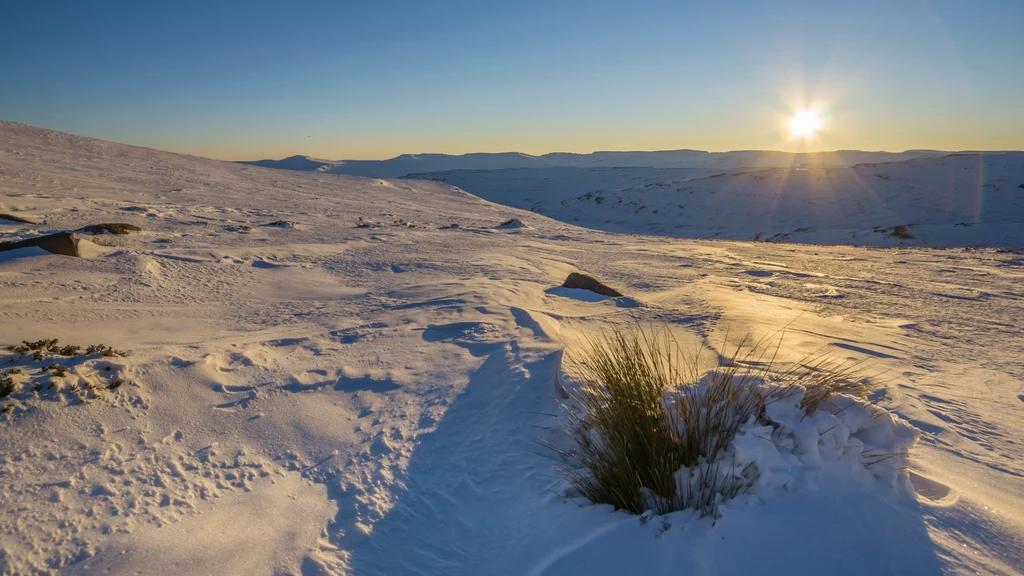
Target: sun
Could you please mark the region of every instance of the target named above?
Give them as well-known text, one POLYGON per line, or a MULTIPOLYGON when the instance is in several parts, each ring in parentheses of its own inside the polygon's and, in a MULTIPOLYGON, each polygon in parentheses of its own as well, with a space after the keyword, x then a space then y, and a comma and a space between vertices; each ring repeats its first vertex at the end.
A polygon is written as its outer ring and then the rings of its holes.
POLYGON ((797 113, 789 119, 789 127, 792 135, 801 138, 812 138, 821 127, 822 123, 818 111, 814 110, 805 110, 797 113))

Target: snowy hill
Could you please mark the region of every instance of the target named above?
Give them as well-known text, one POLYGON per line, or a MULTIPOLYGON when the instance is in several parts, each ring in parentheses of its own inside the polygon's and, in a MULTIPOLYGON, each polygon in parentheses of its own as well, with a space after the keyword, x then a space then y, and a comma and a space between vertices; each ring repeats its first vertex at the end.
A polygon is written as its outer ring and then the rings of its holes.
POLYGON ((307 156, 299 155, 289 157, 279 160, 268 159, 253 161, 244 161, 239 163, 250 165, 271 168, 300 171, 328 171, 339 163, 316 159, 307 156))
MULTIPOLYGON (((315 171, 286 171, 179 155, 0 122, 0 211, 30 222, 0 219, 0 242, 110 222, 131 223, 142 230, 123 236, 75 233, 82 258, 60 256, 32 248, 0 251, 0 347, 56 337, 62 345, 106 345, 91 352, 39 355, 0 349, 0 376, 11 379, 0 404, 0 574, 414 574, 493 575, 716 574, 1020 573, 1024 564, 1024 457, 1021 376, 1024 372, 1024 257, 1015 251, 786 245, 609 234, 481 199, 440 181, 352 177, 315 171), (748 333, 756 338, 787 329, 778 362, 792 363, 819 349, 867 366, 883 387, 871 400, 893 417, 817 428, 819 419, 790 423, 804 438, 790 447, 746 431, 746 451, 773 454, 777 461, 749 493, 723 504, 716 520, 682 512, 641 518, 578 498, 537 443, 564 441, 553 418, 555 383, 564 382, 563 351, 586 337, 639 321, 662 324, 684 343, 716 356, 748 333), (879 422, 920 437, 904 469, 864 462, 858 453, 879 422), (558 287, 575 270, 593 275, 627 295, 616 299, 558 287)), ((606 174, 547 167, 572 190, 558 202, 584 194, 606 174)), ((892 180, 931 172, 931 164, 919 161, 888 173, 892 180)), ((681 169, 670 176, 704 187, 709 175, 681 169)), ((645 184, 626 175, 615 181, 618 191, 645 184)), ((745 187, 752 174, 723 176, 745 187)), ((962 159, 949 158, 942 169, 960 170, 962 159)), ((568 204, 594 207, 594 198, 568 204)))
POLYGON ((519 154, 407 155, 384 161, 347 161, 330 164, 309 163, 310 168, 326 172, 445 181, 487 200, 539 213, 562 221, 605 231, 696 238, 881 246, 909 245, 941 247, 987 246, 1024 247, 1024 152, 944 153, 928 150, 888 153, 847 151, 811 154, 751 151, 712 153, 685 150, 661 152, 601 152, 585 155, 556 153, 536 157, 519 154))
POLYGON ((954 154, 892 162, 827 167, 779 168, 720 172, 716 169, 585 169, 569 168, 454 171, 411 176, 449 182, 480 197, 583 226, 610 231, 685 237, 827 244, 1021 247, 1024 241, 1024 151, 954 154))
POLYGON ((668 168, 730 170, 785 167, 844 167, 862 163, 886 162, 940 156, 942 152, 923 150, 908 151, 899 153, 880 152, 844 151, 816 153, 791 153, 771 151, 740 151, 713 153, 694 150, 614 152, 596 152, 588 154, 552 153, 536 156, 519 153, 476 153, 460 155, 436 154, 406 154, 386 160, 307 161, 309 157, 295 156, 281 160, 262 160, 242 163, 294 170, 321 170, 333 173, 374 177, 401 177, 413 174, 461 170, 497 170, 531 168, 573 167, 578 168, 668 168))

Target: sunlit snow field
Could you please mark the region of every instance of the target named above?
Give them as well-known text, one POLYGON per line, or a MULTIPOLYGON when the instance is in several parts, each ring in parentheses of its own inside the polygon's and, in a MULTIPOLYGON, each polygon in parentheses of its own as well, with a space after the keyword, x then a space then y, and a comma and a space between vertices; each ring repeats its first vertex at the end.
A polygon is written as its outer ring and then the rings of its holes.
POLYGON ((108 344, 126 356, 69 360, 65 382, 105 383, 117 373, 126 383, 100 394, 34 392, 30 380, 42 364, 0 351, 0 371, 21 365, 20 389, 0 402, 0 573, 282 574, 561 574, 1018 573, 1024 570, 1024 254, 1007 248, 1021 246, 1024 154, 925 157, 861 168, 676 175, 647 170, 633 181, 584 168, 554 167, 493 171, 430 172, 429 179, 373 178, 249 166, 137 148, 0 122, 0 210, 38 223, 0 222, 0 242, 103 222, 135 223, 143 231, 125 236, 80 236, 81 259, 27 250, 0 252, 0 346, 52 337, 64 344, 108 344), (559 441, 554 394, 563 349, 585 336, 640 321, 668 326, 681 341, 721 352, 748 334, 756 339, 786 327, 780 361, 793 362, 823 347, 840 359, 867 360, 885 391, 878 404, 921 435, 898 483, 861 471, 843 475, 828 465, 802 469, 790 487, 724 504, 718 520, 681 513, 644 519, 575 498, 538 441, 559 441), (585 271, 624 292, 622 299, 554 289, 573 271, 585 271), (758 221, 768 201, 785 208, 773 222, 758 221), (594 199, 602 189, 623 210, 607 211, 594 199), (911 224, 912 240, 893 235, 891 226, 911 224), (519 218, 526 227, 498 228, 508 218, 519 218), (875 247, 814 245, 808 242, 869 244, 875 247), (772 237, 804 244, 751 242, 772 237), (958 175, 983 169, 988 180, 958 175), (855 191, 833 198, 825 189, 855 191))

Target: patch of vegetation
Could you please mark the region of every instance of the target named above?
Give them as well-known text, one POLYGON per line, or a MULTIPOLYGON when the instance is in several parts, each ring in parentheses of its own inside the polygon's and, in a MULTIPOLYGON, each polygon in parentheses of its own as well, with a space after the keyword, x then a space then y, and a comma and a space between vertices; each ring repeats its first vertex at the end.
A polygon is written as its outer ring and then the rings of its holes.
POLYGON ((98 353, 105 357, 123 357, 126 353, 123 351, 115 349, 107 345, 101 344, 96 344, 94 345, 89 345, 86 349, 85 354, 90 355, 98 353))
POLYGON ((78 356, 81 350, 81 347, 76 345, 66 345, 56 350, 56 353, 61 356, 69 357, 78 356))
POLYGON ((17 388, 16 384, 9 374, 0 376, 0 398, 6 397, 13 393, 17 388))
MULTIPOLYGON (((87 404, 89 400, 103 398, 103 392, 116 390, 128 382, 119 370, 114 372, 117 365, 101 359, 106 357, 124 356, 125 352, 104 344, 94 344, 85 348, 75 345, 62 346, 55 337, 33 341, 24 341, 20 344, 6 347, 9 352, 6 364, 20 364, 9 369, 6 373, 0 372, 0 397, 9 397, 17 402, 29 402, 35 400, 79 400, 87 404), (17 382, 13 376, 24 374, 24 378, 17 382)), ((0 359, 5 355, 0 351, 0 359)))
POLYGON ((108 345, 102 344, 89 345, 83 353, 81 346, 71 345, 60 346, 57 338, 33 341, 23 341, 20 345, 8 346, 6 349, 20 355, 31 355, 34 361, 42 361, 49 355, 68 357, 75 357, 85 355, 101 354, 106 357, 125 356, 125 352, 113 348, 108 345))
POLYGON ((875 233, 885 234, 890 237, 900 239, 913 239, 917 238, 910 232, 910 225, 897 225, 892 227, 876 227, 874 230, 875 233))
POLYGON ((762 343, 737 346, 731 355, 721 355, 716 367, 706 373, 699 352, 686 355, 666 331, 637 329, 617 331, 570 354, 568 369, 578 385, 566 391, 569 398, 562 401, 563 427, 572 447, 565 449, 549 444, 573 488, 592 502, 609 504, 639 515, 648 511, 659 514, 686 509, 696 509, 702 516, 717 515, 717 506, 745 491, 757 480, 759 472, 753 464, 734 470, 724 456, 743 425, 775 426, 765 413, 768 404, 803 392, 799 407, 809 416, 834 394, 866 395, 872 385, 855 375, 850 367, 819 356, 780 373, 773 368, 774 351, 762 343))
POLYGON ((20 354, 27 354, 31 352, 50 352, 56 349, 58 341, 57 339, 44 339, 36 341, 23 341, 22 344, 8 347, 8 349, 20 354))

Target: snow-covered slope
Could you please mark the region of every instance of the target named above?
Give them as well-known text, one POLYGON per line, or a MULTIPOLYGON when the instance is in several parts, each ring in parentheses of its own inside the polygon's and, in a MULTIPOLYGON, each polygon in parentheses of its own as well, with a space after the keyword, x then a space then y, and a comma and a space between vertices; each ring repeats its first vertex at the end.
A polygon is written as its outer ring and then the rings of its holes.
POLYGON ((0 221, 0 241, 107 221, 137 224, 142 233, 82 239, 86 259, 19 251, 0 253, 0 344, 57 337, 64 344, 108 344, 127 355, 33 359, 0 352, 0 371, 18 367, 16 390, 0 402, 0 573, 142 574, 709 574, 1020 573, 1024 564, 1024 448, 1022 444, 1024 258, 1009 251, 831 247, 689 240, 607 234, 484 201, 444 183, 274 170, 136 148, 0 122, 0 213, 20 214, 38 225, 0 221), (878 404, 921 433, 908 476, 880 479, 856 459, 831 458, 799 468, 790 483, 726 505, 717 523, 680 513, 646 520, 574 499, 536 441, 560 439, 553 427, 553 386, 563 348, 590 333, 639 321, 663 323, 685 342, 722 349, 726 340, 788 329, 781 361, 792 361, 824 346, 841 358, 869 359, 886 391, 878 404), (628 295, 614 300, 552 288, 577 269, 596 276, 628 295), (51 362, 69 368, 64 377, 41 369, 51 362), (499 228, 510 217, 524 226, 499 228))
POLYGON ((406 155, 383 161, 347 161, 332 163, 287 160, 258 162, 265 166, 384 177, 403 177, 446 181, 486 200, 532 211, 573 224, 607 231, 698 238, 882 246, 908 245, 942 247, 986 246, 1024 247, 1024 152, 946 153, 925 150, 894 153, 846 151, 808 154, 757 151, 713 153, 685 150, 660 152, 600 152, 586 155, 558 153, 535 157, 520 154, 406 155))
POLYGON ((659 169, 628 168, 606 169, 551 168, 492 171, 469 170, 413 175, 448 182, 485 199, 541 213, 560 220, 607 231, 675 236, 826 244, 1024 247, 1024 151, 956 154, 886 163, 861 164, 845 167, 772 168, 759 170, 659 169))

